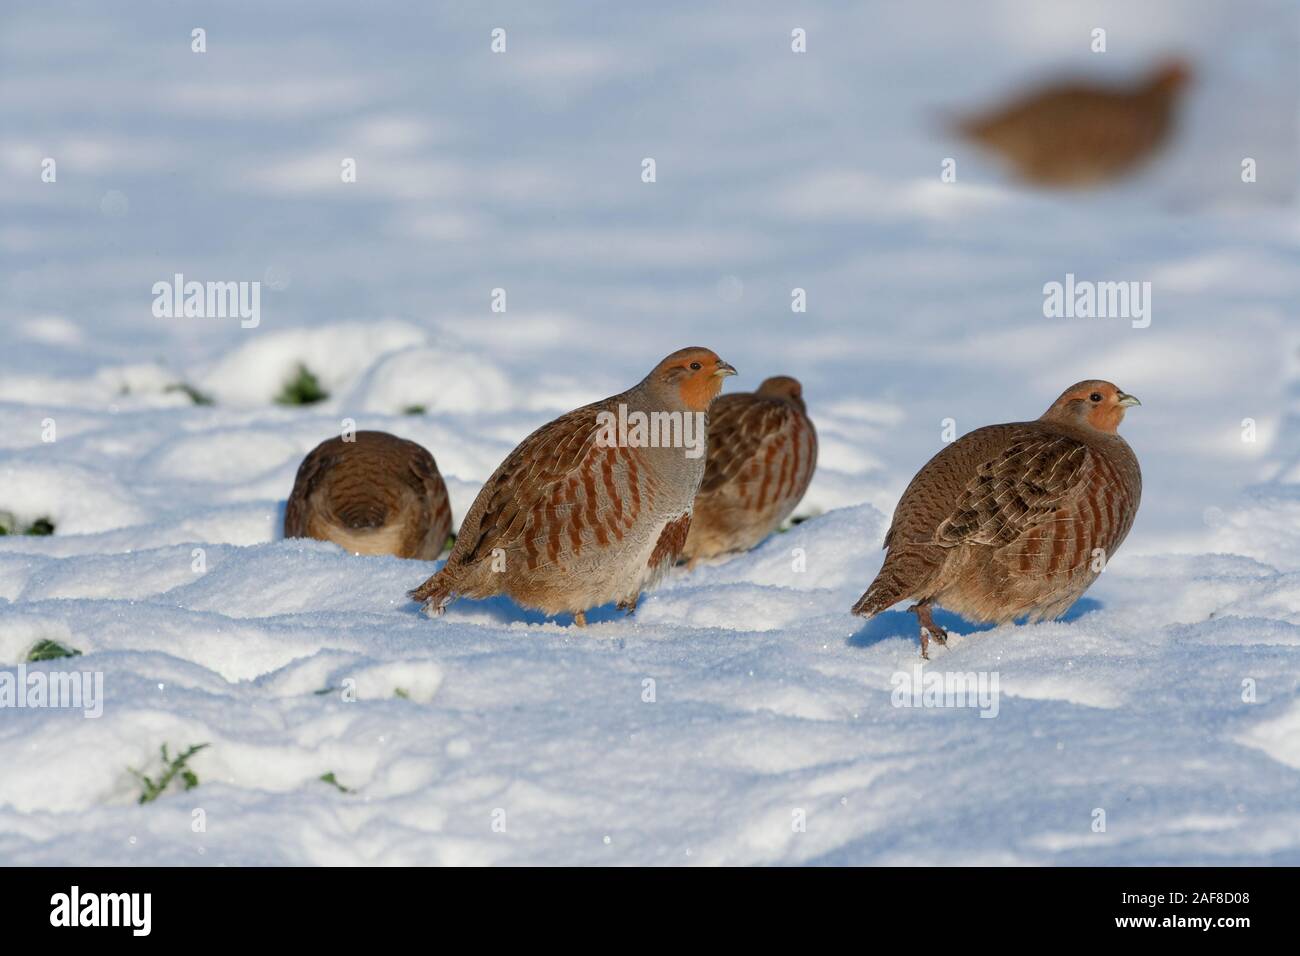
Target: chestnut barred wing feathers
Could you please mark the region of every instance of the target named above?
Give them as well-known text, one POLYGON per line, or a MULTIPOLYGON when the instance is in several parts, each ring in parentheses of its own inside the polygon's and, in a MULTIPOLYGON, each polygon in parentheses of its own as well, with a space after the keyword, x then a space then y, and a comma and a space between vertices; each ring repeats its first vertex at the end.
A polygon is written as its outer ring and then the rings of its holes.
POLYGON ((956 545, 967 541, 994 546, 1006 545, 1017 539, 1028 527, 1050 518, 1057 509, 1082 487, 1091 462, 1087 447, 1080 441, 1060 435, 1028 435, 1014 441, 999 457, 981 464, 950 515, 936 530, 934 542, 944 545, 956 545))

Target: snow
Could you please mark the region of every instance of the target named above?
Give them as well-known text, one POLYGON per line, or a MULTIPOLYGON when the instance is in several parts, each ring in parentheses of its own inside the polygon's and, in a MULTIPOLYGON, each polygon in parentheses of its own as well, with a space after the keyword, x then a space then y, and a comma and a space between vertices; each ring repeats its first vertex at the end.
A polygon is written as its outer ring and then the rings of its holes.
POLYGON ((103 716, 68 708, 0 708, 0 862, 19 864, 773 864, 1300 864, 1300 407, 1294 83, 1274 81, 1295 58, 1296 20, 1281 4, 1257 0, 1248 6, 1114 5, 1045 14, 1037 4, 810 7, 796 18, 777 4, 608 11, 507 4, 435 14, 388 2, 360 28, 350 13, 312 19, 240 1, 209 12, 209 53, 189 53, 189 19, 150 2, 129 23, 96 7, 53 25, 48 10, 5 10, 0 247, 0 511, 23 526, 47 517, 53 536, 0 536, 0 673, 14 671, 38 641, 55 641, 81 656, 25 665, 29 673, 86 670, 104 675, 103 716), (437 457, 459 521, 485 478, 521 437, 560 412, 631 385, 664 353, 707 344, 742 371, 727 387, 752 388, 770 373, 800 377, 821 439, 819 469, 794 526, 744 555, 673 574, 630 616, 601 607, 584 630, 498 600, 459 603, 431 622, 405 597, 437 564, 350 556, 327 542, 281 540, 282 511, 302 455, 350 422, 416 440, 437 457), (914 619, 898 608, 866 623, 847 612, 879 567, 889 513, 915 469, 941 446, 941 430, 1037 416, 1068 383, 1099 375, 1142 398, 1121 429, 1144 463, 1144 501, 1131 537, 1064 621, 992 628, 937 614, 952 636, 921 673, 998 676, 996 718, 974 707, 894 707, 894 687, 920 664, 914 619), (1059 65, 1129 77, 1167 49, 1186 49, 1203 67, 1181 149, 1133 182, 1086 196, 1024 193, 993 163, 943 138, 926 117, 985 102, 1059 65), (1044 319, 1041 288, 1065 278, 1151 281, 1154 321, 1044 319), (262 281, 261 320, 152 318, 150 287, 179 273, 198 281, 262 281), (207 743, 189 762, 201 783, 140 806, 133 769, 156 775, 160 753, 207 743), (330 395, 301 409, 274 400, 301 363, 330 395), (1086 53, 1094 18, 1109 27, 1112 53, 1086 53), (1235 177, 1242 154, 1260 160, 1260 182, 1247 188, 1235 177), (788 53, 791 26, 809 29, 809 53, 788 53), (495 25, 509 28, 509 53, 487 52, 495 25), (940 159, 958 157, 958 183, 938 183, 940 159), (58 183, 39 182, 42 156, 59 158, 58 183), (343 156, 358 158, 358 183, 338 182, 343 156), (640 183, 642 157, 657 158, 659 181, 640 183), (808 313, 789 311, 793 288, 807 289, 808 313), (507 312, 490 311, 493 289, 508 289, 507 312), (214 399, 195 406, 178 384, 214 399))

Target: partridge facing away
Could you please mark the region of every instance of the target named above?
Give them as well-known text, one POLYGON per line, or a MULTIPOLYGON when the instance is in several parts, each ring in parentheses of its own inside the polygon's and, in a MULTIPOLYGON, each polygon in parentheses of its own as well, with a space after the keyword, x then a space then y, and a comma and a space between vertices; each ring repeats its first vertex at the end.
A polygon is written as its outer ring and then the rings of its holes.
POLYGON ((510 454, 487 481, 466 516, 446 565, 410 594, 430 614, 439 614, 458 596, 480 599, 500 594, 550 615, 568 612, 584 627, 586 610, 613 601, 631 612, 640 595, 676 563, 687 537, 694 499, 706 467, 707 409, 734 368, 706 348, 687 348, 667 356, 640 383, 617 395, 567 413, 533 432, 510 454), (656 424, 680 427, 662 442, 656 424))
POLYGON ((886 560, 874 581, 851 610, 868 618, 905 599, 918 602, 909 609, 919 616, 922 657, 926 657, 930 636, 944 645, 947 634, 931 620, 931 605, 936 603, 972 621, 1006 623, 1024 616, 1033 621, 1058 618, 1082 595, 1125 539, 1136 515, 1141 495, 1141 474, 1135 454, 1117 431, 1127 408, 1141 403, 1109 382, 1091 379, 1069 387, 1037 421, 995 425, 976 429, 944 448, 919 471, 902 495, 885 538, 886 560))
POLYGON ((792 377, 780 376, 766 379, 754 393, 734 393, 719 397, 710 408, 707 466, 696 500, 683 555, 691 564, 716 555, 753 548, 787 518, 806 492, 815 468, 818 447, 815 429, 807 414, 800 383, 792 377))
POLYGON ((432 455, 420 445, 384 432, 358 431, 349 442, 337 436, 319 444, 301 463, 286 510, 283 532, 286 538, 305 537, 333 541, 352 553, 433 560, 439 556, 451 530, 452 519, 447 490, 432 455))
POLYGON ((1080 187, 1096 185, 1129 172, 1153 156, 1165 144, 1173 128, 1176 104, 1191 75, 1189 67, 1181 61, 1172 61, 1160 67, 1135 86, 1124 88, 1100 88, 1077 84, 1046 88, 985 114, 956 123, 957 133, 1004 156, 1022 179, 1043 186, 1080 187))

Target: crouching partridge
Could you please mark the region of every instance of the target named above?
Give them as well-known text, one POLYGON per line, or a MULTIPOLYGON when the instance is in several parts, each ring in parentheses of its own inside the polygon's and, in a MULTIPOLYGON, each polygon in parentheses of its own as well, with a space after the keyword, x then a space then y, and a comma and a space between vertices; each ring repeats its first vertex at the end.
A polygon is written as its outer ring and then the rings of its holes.
POLYGON ((800 383, 795 378, 780 376, 766 379, 754 393, 734 393, 719 397, 710 409, 707 466, 695 504, 683 555, 693 564, 702 559, 751 548, 779 526, 801 500, 811 481, 817 458, 817 435, 806 411, 800 383))
POLYGON ((1001 154, 1024 180, 1046 186, 1090 186, 1130 172, 1164 145, 1172 130, 1178 98, 1191 76, 1188 66, 1175 60, 1162 66, 1133 87, 1110 89, 1079 85, 1066 85, 1045 89, 983 115, 960 122, 956 130, 967 139, 1001 154))
POLYGON ((1136 456, 1117 430, 1127 408, 1141 403, 1109 382, 1091 379, 1069 387, 1037 421, 987 426, 968 433, 936 454, 915 476, 903 494, 885 538, 887 556, 879 573, 852 611, 868 618, 905 599, 918 602, 909 609, 919 616, 922 657, 927 657, 929 637, 945 644, 946 632, 931 621, 931 604, 938 604, 972 621, 1006 623, 1024 616, 1031 621, 1058 618, 1084 593, 1129 533, 1141 498, 1141 476, 1136 456))
POLYGON ((686 348, 666 357, 638 384, 620 394, 570 412, 534 431, 509 455, 488 480, 466 516, 446 565, 409 595, 437 615, 458 596, 480 599, 500 594, 550 615, 569 612, 582 627, 587 609, 611 602, 632 611, 642 590, 651 587, 678 559, 687 537, 694 499, 705 470, 708 408, 733 368, 708 349, 686 348))
POLYGON ((347 440, 339 436, 320 443, 301 463, 285 513, 284 532, 285 538, 305 537, 333 541, 352 553, 433 560, 441 553, 451 530, 452 519, 447 490, 432 455, 420 445, 383 432, 358 431, 347 440))

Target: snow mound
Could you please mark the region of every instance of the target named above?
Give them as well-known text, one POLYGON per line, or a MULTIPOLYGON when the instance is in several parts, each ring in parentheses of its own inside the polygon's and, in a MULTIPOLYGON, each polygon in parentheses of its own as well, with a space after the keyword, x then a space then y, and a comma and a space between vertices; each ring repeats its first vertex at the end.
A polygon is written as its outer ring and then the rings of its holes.
POLYGON ((450 352, 429 348, 405 350, 379 360, 362 377, 347 402, 347 407, 387 414, 399 414, 408 408, 417 407, 433 413, 499 412, 513 408, 518 404, 511 381, 503 371, 494 364, 472 354, 450 352))
POLYGON ((10 513, 25 527, 41 518, 48 518, 60 532, 68 534, 89 534, 139 523, 147 518, 129 491, 111 477, 91 468, 65 464, 59 466, 15 457, 7 457, 0 460, 0 509, 10 513))
POLYGON ((423 344, 426 332, 405 322, 387 321, 339 323, 313 329, 290 329, 249 335, 247 342, 231 351, 197 376, 200 388, 225 404, 248 406, 272 402, 301 366, 316 376, 324 388, 333 395, 351 387, 378 358, 386 353, 423 344))

